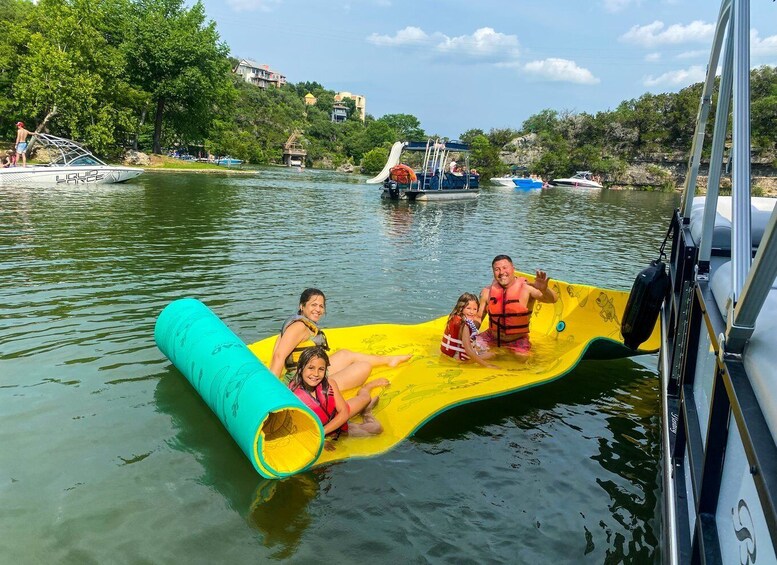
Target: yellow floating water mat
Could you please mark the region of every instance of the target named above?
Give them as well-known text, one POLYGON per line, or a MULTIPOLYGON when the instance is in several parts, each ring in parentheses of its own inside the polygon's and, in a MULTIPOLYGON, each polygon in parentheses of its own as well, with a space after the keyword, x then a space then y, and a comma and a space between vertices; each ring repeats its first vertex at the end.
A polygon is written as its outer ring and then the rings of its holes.
MULTIPOLYGON (((436 415, 454 406, 502 395, 555 380, 568 373, 584 358, 617 358, 659 350, 658 325, 640 351, 636 352, 624 346, 620 331, 621 319, 629 293, 552 281, 551 285, 560 297, 556 304, 536 303, 531 323, 532 353, 526 360, 520 360, 508 352, 501 352, 491 361, 498 369, 487 368, 474 364, 462 364, 440 354, 440 342, 448 316, 416 325, 378 324, 325 330, 333 353, 340 349, 383 355, 414 354, 411 360, 394 368, 380 367, 373 370, 370 380, 384 376, 391 382, 389 386, 375 391, 380 393, 380 400, 373 412, 384 428, 382 435, 364 438, 341 437, 334 442, 335 450, 321 450, 312 465, 316 466, 345 459, 375 456, 388 451, 436 415)), ((276 335, 248 346, 250 350, 268 367, 276 335)), ((355 394, 354 390, 345 392, 346 399, 355 394)), ((533 276, 521 274, 531 280, 533 276)))

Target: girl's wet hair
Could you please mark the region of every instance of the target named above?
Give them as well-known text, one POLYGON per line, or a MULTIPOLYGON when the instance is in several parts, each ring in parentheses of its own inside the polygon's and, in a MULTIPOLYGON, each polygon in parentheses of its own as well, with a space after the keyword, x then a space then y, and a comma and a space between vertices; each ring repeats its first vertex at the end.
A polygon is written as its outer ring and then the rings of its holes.
MULTIPOLYGON (((317 346, 304 349, 300 355, 294 376, 290 379, 289 386, 290 390, 295 390, 300 387, 307 388, 302 376, 303 371, 306 365, 314 358, 322 358, 327 369, 327 374, 330 366, 330 361, 326 350, 322 347, 317 346)), ((321 384, 323 388, 324 393, 328 393, 329 385, 326 375, 321 384)))
MULTIPOLYGON (((305 304, 315 296, 320 296, 324 299, 324 303, 326 302, 326 298, 323 292, 316 288, 307 288, 301 293, 299 301, 299 305, 301 306, 305 304)), ((302 314, 301 308, 298 309, 298 314, 302 314)))
POLYGON ((480 302, 477 296, 471 293, 463 293, 458 299, 454 307, 449 316, 449 319, 455 315, 462 316, 464 309, 470 301, 474 301, 479 309, 480 302))

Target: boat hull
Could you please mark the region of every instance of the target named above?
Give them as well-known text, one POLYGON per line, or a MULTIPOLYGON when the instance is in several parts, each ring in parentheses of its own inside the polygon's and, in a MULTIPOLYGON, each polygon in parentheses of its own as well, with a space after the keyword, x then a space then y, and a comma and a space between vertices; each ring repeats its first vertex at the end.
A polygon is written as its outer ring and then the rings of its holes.
POLYGON ((115 166, 29 166, 0 169, 0 186, 7 185, 70 185, 93 184, 112 184, 125 182, 138 176, 145 171, 140 168, 115 166))
POLYGON ((382 198, 393 200, 424 201, 457 200, 466 200, 478 198, 479 193, 479 189, 447 189, 423 191, 424 190, 397 190, 388 188, 384 188, 382 198))
POLYGON ((514 182, 515 179, 512 177, 498 177, 489 179, 492 184, 494 184, 505 187, 512 188, 516 186, 514 182))
POLYGON ((603 188, 602 185, 593 181, 586 181, 566 179, 555 179, 548 183, 552 186, 559 186, 576 188, 580 189, 599 190, 603 188))

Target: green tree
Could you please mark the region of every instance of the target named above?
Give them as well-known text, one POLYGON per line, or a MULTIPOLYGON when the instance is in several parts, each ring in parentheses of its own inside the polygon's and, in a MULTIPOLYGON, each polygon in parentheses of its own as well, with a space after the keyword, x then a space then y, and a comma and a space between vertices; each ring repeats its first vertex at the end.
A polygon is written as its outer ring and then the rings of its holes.
POLYGON ((35 6, 29 5, 27 29, 19 56, 20 71, 14 82, 12 96, 16 109, 32 123, 41 124, 51 120, 49 125, 62 135, 85 141, 99 152, 105 151, 118 140, 123 141, 135 129, 134 112, 143 102, 143 93, 129 84, 124 74, 124 60, 120 49, 127 7, 123 0, 107 0, 100 2, 89 0, 42 0, 35 6))
POLYGON ((361 172, 368 174, 373 174, 381 171, 388 158, 388 150, 384 148, 375 148, 365 153, 361 161, 361 172))
POLYGON ((387 114, 377 120, 385 123, 393 130, 397 133, 399 140, 404 141, 421 141, 426 139, 426 135, 424 131, 421 127, 420 121, 414 116, 409 114, 387 114))
POLYGON ((507 166, 499 158, 499 149, 493 146, 485 135, 479 135, 474 138, 470 144, 471 151, 470 164, 472 168, 477 168, 482 178, 488 178, 507 173, 507 166))
POLYGON ((466 131, 459 136, 459 140, 466 144, 471 145, 474 139, 479 136, 485 136, 485 132, 481 129, 471 129, 466 131))
POLYGON ((220 41, 214 22, 206 22, 204 7, 199 0, 190 9, 185 7, 183 0, 136 0, 133 4, 133 12, 125 48, 130 75, 134 82, 150 94, 154 116, 153 153, 161 153, 162 130, 164 121, 168 121, 177 133, 189 139, 203 139, 208 132, 215 105, 228 106, 234 94, 234 88, 229 76, 228 47, 220 41))

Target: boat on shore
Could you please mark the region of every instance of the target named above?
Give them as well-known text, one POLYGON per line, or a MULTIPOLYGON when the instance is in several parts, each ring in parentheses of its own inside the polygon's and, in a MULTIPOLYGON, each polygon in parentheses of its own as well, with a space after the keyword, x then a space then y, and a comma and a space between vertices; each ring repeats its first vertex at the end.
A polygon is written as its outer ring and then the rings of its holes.
POLYGON ((777 563, 777 263, 777 199, 751 197, 749 106, 750 102, 749 9, 746 1, 722 0, 699 109, 681 207, 672 215, 665 243, 671 238, 671 252, 666 267, 660 260, 653 263, 666 279, 667 292, 657 292, 660 309, 661 345, 659 360, 662 436, 664 563, 757 563, 777 563), (711 146, 707 196, 694 197, 706 128, 719 64, 721 71, 711 146), (732 139, 732 197, 718 197, 732 96, 734 101, 732 139))
POLYGON ((7 167, 0 169, 0 185, 67 185, 90 184, 109 184, 125 182, 138 176, 145 171, 141 168, 106 164, 81 145, 71 140, 43 133, 39 133, 34 136, 35 143, 47 148, 51 160, 49 164, 7 167))
POLYGON ((463 143, 430 139, 425 142, 396 142, 391 150, 386 164, 381 172, 375 177, 367 181, 368 184, 382 184, 382 197, 393 200, 406 200, 415 201, 473 199, 479 195, 479 176, 476 170, 469 168, 469 146, 463 143), (410 164, 401 163, 404 156, 410 164))
POLYGON ((225 166, 232 166, 239 165, 243 163, 243 161, 239 159, 233 158, 229 156, 224 156, 226 157, 221 157, 215 160, 215 164, 225 166))
POLYGON ((593 175, 590 171, 578 171, 573 177, 553 179, 548 183, 552 186, 566 186, 585 189, 602 189, 603 187, 598 181, 594 180, 593 175))

